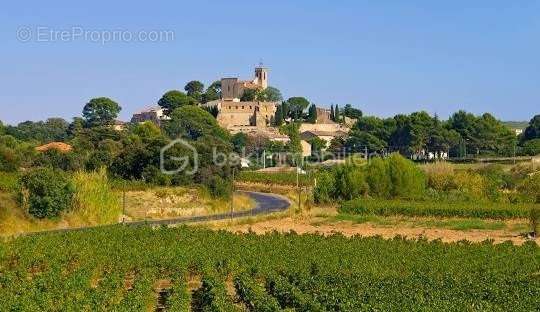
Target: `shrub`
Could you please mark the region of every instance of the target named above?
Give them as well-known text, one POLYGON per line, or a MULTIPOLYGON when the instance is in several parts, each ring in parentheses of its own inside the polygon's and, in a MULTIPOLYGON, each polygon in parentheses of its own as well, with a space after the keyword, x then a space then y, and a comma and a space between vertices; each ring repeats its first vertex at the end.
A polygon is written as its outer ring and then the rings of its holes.
POLYGON ((540 154, 540 138, 536 139, 534 139, 527 141, 524 143, 523 144, 522 150, 524 154, 528 155, 533 156, 540 154))
POLYGON ((352 199, 357 198, 368 193, 369 185, 366 183, 365 174, 361 167, 350 165, 343 166, 338 166, 335 170, 335 182, 334 197, 348 200, 352 199))
POLYGON ((533 174, 524 180, 518 187, 518 191, 524 196, 525 196, 527 201, 530 202, 540 203, 540 173, 535 173, 537 174, 533 174))
POLYGON ((210 181, 207 181, 207 187, 212 197, 217 198, 228 198, 231 194, 232 185, 231 185, 230 181, 224 179, 219 176, 213 176, 213 177, 208 180, 210 181))
POLYGON ((411 199, 420 198, 424 192, 426 183, 424 173, 411 161, 406 159, 398 153, 393 153, 388 159, 389 173, 392 186, 391 196, 395 198, 407 198, 411 199))
POLYGON ((366 181, 369 186, 369 192, 371 196, 383 198, 389 198, 391 193, 392 183, 389 172, 388 162, 380 158, 375 158, 371 160, 366 169, 366 181))
POLYGON ((333 198, 333 194, 335 193, 335 182, 334 175, 329 172, 321 172, 318 177, 316 184, 313 191, 313 196, 315 203, 327 203, 331 202, 333 198))
POLYGON ((57 217, 63 211, 70 209, 75 191, 75 187, 65 174, 60 171, 48 168, 40 168, 28 172, 21 177, 20 182, 19 197, 23 207, 28 207, 28 212, 33 216, 40 219, 57 217))

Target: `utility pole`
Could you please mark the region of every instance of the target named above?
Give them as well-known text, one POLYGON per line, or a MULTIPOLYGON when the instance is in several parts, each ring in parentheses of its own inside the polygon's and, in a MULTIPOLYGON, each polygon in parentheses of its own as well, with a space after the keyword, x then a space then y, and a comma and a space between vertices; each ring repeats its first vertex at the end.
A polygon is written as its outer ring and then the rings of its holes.
POLYGON ((297 173, 296 177, 298 198, 298 206, 299 212, 301 209, 301 193, 299 183, 299 168, 297 163, 297 168, 296 168, 297 173))
POLYGON ((235 189, 234 185, 235 177, 235 169, 233 166, 232 171, 232 183, 231 187, 232 191, 231 194, 230 211, 230 218, 233 219, 234 207, 234 195, 235 189))
POLYGON ((263 150, 263 169, 267 168, 266 167, 266 157, 265 150, 263 150))
POLYGON ((126 205, 126 190, 125 181, 123 184, 123 192, 122 190, 123 196, 123 203, 122 207, 123 211, 122 216, 122 224, 126 223, 125 222, 126 205))
POLYGON ((367 162, 369 162, 368 149, 366 145, 364 149, 365 154, 365 158, 367 162))
POLYGON ((514 141, 513 148, 513 163, 515 166, 516 162, 516 141, 514 141))

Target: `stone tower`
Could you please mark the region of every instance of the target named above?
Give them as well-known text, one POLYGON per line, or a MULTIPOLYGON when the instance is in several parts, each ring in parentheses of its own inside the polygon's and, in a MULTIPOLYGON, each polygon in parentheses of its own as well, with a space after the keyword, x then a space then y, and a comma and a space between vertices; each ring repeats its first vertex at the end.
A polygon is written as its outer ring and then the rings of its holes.
POLYGON ((266 89, 268 86, 268 69, 262 66, 262 64, 258 64, 260 65, 255 68, 255 78, 253 82, 258 85, 263 89, 266 89))

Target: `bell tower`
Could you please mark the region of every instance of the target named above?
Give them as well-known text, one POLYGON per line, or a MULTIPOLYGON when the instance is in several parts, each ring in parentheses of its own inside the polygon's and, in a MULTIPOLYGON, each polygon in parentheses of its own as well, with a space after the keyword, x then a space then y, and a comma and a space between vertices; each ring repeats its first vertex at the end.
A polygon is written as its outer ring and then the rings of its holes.
POLYGON ((267 68, 263 66, 262 62, 256 67, 255 68, 255 76, 254 83, 258 85, 263 89, 266 89, 268 86, 268 70, 267 68))

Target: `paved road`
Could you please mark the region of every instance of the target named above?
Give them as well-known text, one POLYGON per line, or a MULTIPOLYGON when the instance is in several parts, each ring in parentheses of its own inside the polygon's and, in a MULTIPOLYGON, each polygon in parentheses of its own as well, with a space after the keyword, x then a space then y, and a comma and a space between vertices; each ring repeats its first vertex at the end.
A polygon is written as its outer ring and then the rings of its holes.
MULTIPOLYGON (((250 210, 229 212, 211 215, 185 217, 172 219, 137 221, 129 221, 123 224, 131 226, 148 225, 167 225, 187 223, 233 219, 252 216, 263 215, 286 210, 290 207, 290 201, 279 195, 269 193, 265 193, 246 191, 239 191, 235 193, 244 193, 254 199, 256 206, 250 210)), ((59 232, 65 232, 110 226, 112 225, 99 225, 97 226, 93 226, 74 228, 48 230, 26 233, 21 235, 29 235, 42 233, 59 232)))
POLYGON ((255 208, 250 210, 229 212, 211 215, 186 217, 172 219, 160 220, 134 221, 125 223, 129 225, 142 225, 146 224, 153 225, 163 225, 184 223, 223 220, 252 216, 268 214, 275 212, 284 211, 290 207, 290 202, 283 197, 275 194, 246 191, 239 191, 236 193, 243 193, 253 198, 256 204, 255 208))

